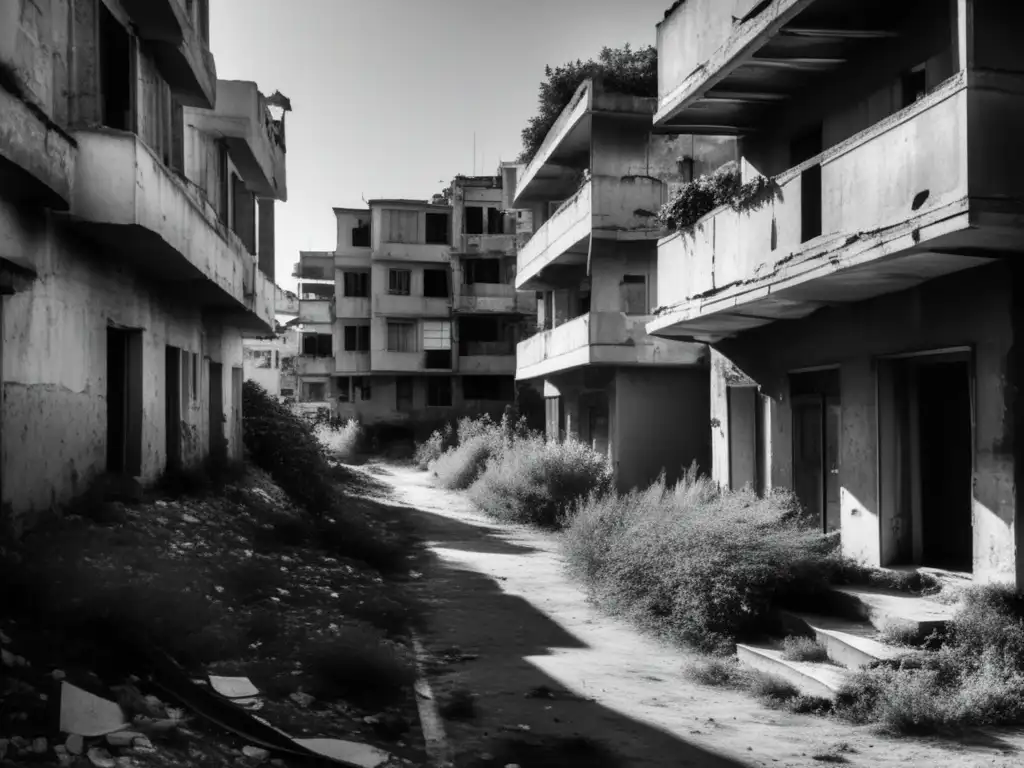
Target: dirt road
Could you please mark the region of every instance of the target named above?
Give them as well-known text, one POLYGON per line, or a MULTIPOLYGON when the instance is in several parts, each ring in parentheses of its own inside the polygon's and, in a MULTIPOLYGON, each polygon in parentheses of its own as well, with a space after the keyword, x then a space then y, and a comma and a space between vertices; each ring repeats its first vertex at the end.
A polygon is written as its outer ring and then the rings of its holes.
POLYGON ((462 495, 433 487, 429 474, 408 467, 380 465, 370 471, 394 487, 394 498, 430 547, 417 586, 430 606, 429 625, 422 638, 427 650, 450 659, 431 674, 435 698, 444 703, 455 689, 475 693, 475 718, 446 720, 444 725, 460 766, 584 767, 641 766, 712 768, 731 766, 812 766, 838 762, 863 766, 946 766, 950 768, 1021 765, 1024 733, 985 733, 964 741, 893 739, 824 718, 768 710, 743 693, 694 685, 680 674, 686 654, 642 635, 627 625, 600 613, 563 573, 555 535, 494 524, 476 513, 462 495))

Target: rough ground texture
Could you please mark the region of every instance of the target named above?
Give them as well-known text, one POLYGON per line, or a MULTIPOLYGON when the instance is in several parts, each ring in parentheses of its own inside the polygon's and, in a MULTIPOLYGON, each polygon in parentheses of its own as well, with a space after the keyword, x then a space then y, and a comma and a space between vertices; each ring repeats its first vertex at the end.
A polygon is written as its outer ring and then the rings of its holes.
POLYGON ((767 709, 742 692, 698 686, 682 677, 686 653, 643 636, 627 625, 603 615, 564 574, 555 535, 495 524, 477 514, 463 495, 433 487, 429 473, 393 465, 375 475, 394 486, 394 499, 430 546, 419 567, 424 577, 416 582, 431 619, 423 643, 432 656, 431 685, 446 717, 446 728, 460 768, 514 763, 531 768, 539 766, 694 766, 807 766, 834 763, 868 766, 1018 766, 1024 758, 1024 733, 979 731, 955 740, 892 739, 828 719, 767 709))

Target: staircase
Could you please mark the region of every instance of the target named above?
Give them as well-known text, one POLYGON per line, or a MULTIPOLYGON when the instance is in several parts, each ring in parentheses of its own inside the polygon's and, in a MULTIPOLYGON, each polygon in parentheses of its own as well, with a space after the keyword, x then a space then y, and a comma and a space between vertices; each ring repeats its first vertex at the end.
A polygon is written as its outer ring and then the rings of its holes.
POLYGON ((953 609, 926 597, 875 588, 843 586, 833 588, 821 614, 779 611, 778 620, 784 634, 815 638, 826 650, 829 662, 792 661, 783 657, 782 641, 759 644, 741 644, 737 646, 737 659, 746 667, 787 681, 805 695, 833 699, 851 672, 877 662, 921 652, 887 645, 880 640, 881 629, 897 626, 902 636, 921 641, 934 631, 943 629, 952 616, 953 609))

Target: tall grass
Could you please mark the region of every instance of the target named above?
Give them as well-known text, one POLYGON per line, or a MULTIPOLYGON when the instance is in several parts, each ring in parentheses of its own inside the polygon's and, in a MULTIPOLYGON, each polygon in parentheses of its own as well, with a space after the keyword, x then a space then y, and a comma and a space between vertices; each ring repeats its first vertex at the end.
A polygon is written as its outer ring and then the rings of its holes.
POLYGON ((506 440, 506 420, 499 424, 494 422, 487 414, 477 419, 461 418, 455 431, 455 444, 429 463, 428 467, 437 477, 439 482, 443 487, 454 490, 463 490, 471 486, 483 471, 488 460, 499 453, 504 449, 506 440))
POLYGON ((314 426, 314 434, 328 456, 342 462, 350 460, 356 456, 363 446, 364 438, 364 429, 357 419, 351 419, 343 424, 334 424, 327 422, 320 422, 314 426))
POLYGON ((440 429, 434 431, 427 440, 417 446, 415 451, 414 460, 421 469, 427 470, 432 462, 437 460, 446 452, 458 444, 458 438, 455 426, 449 423, 440 429))
POLYGON ((607 611, 629 617, 644 627, 705 652, 730 652, 737 639, 759 633, 769 624, 772 607, 784 599, 821 590, 839 566, 834 537, 824 536, 801 521, 794 497, 778 492, 761 499, 749 491, 719 490, 709 479, 697 477, 695 467, 671 489, 662 478, 646 490, 621 495, 593 493, 580 503, 568 521, 563 544, 569 569, 607 611))
POLYGON ((611 471, 606 457, 580 442, 571 439, 561 443, 551 442, 536 434, 518 434, 507 440, 504 449, 489 458, 482 473, 469 489, 470 498, 483 512, 503 521, 550 527, 560 527, 566 514, 579 499, 593 493, 599 495, 607 492, 611 485, 611 471))

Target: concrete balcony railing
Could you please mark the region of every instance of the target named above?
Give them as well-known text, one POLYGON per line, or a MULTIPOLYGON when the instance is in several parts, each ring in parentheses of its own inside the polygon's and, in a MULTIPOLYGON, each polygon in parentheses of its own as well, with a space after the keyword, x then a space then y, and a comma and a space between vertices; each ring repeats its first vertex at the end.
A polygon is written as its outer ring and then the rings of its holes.
POLYGON ((438 372, 449 371, 453 370, 454 353, 449 350, 449 356, 439 355, 445 362, 444 367, 439 367, 435 356, 428 357, 428 352, 423 350, 403 352, 398 351, 374 349, 371 353, 371 371, 376 372, 411 373, 418 372, 438 372))
POLYGON ((528 236, 513 234, 464 234, 459 237, 458 245, 462 254, 498 254, 510 256, 514 256, 520 243, 525 243, 528 236))
POLYGON ((249 189, 261 196, 283 201, 287 200, 286 163, 284 141, 277 123, 272 120, 263 96, 253 81, 218 80, 216 86, 216 104, 213 109, 189 110, 186 116, 188 123, 205 133, 223 138, 249 189))
POLYGON ((335 357, 306 355, 299 355, 294 358, 296 374, 302 376, 311 376, 330 375, 334 373, 336 368, 335 357))
POLYGON ((336 355, 335 373, 347 375, 355 375, 364 373, 368 373, 371 369, 371 355, 369 351, 363 352, 341 351, 336 355))
POLYGON ((619 312, 590 312, 518 343, 516 378, 521 380, 540 377, 588 365, 651 365, 690 366, 703 364, 706 357, 706 347, 699 344, 680 343, 652 337, 646 333, 645 325, 651 318, 647 315, 629 315, 619 312))
POLYGON ((75 169, 76 152, 73 139, 55 124, 48 120, 42 112, 18 96, 0 87, 0 151, 0 185, 5 195, 25 204, 37 205, 63 211, 69 208, 72 195, 71 190, 75 169))
POLYGON ((215 63, 203 34, 196 26, 197 19, 192 18, 184 0, 121 0, 123 5, 138 33, 139 37, 147 42, 153 52, 162 75, 181 103, 187 106, 208 109, 213 108, 218 97, 215 63))
POLYGON ((374 314, 386 316, 429 317, 448 317, 451 311, 452 300, 447 298, 440 298, 382 293, 373 295, 372 301, 374 314))
POLYGON ((282 288, 277 285, 276 290, 275 310, 277 314, 288 316, 298 316, 300 311, 299 299, 295 294, 282 288))
POLYGON ((333 322, 332 301, 328 300, 310 300, 304 299, 299 301, 299 321, 303 323, 328 323, 333 322))
POLYGON ((493 342, 460 342, 459 346, 458 371, 465 374, 503 374, 510 375, 514 373, 516 368, 515 345, 510 341, 495 341, 493 342))
POLYGON ((367 297, 347 297, 342 295, 335 298, 335 316, 338 318, 369 318, 371 315, 371 299, 367 297))
POLYGON ((155 155, 135 134, 108 130, 76 131, 78 154, 70 213, 74 223, 86 236, 103 246, 103 253, 127 263, 171 289, 176 283, 199 305, 219 311, 243 329, 266 333, 275 327, 275 284, 257 269, 255 257, 248 253, 239 238, 221 223, 212 207, 199 193, 166 168, 155 155))
POLYGON ((513 285, 505 284, 476 283, 460 286, 458 298, 455 303, 455 311, 470 313, 535 314, 537 306, 536 293, 531 291, 517 291, 513 285))
POLYGON ((1010 78, 1018 90, 1007 92, 1006 76, 978 76, 960 73, 911 106, 777 177, 780 193, 770 205, 754 212, 737 212, 726 206, 707 215, 690 234, 676 233, 660 241, 658 252, 658 294, 662 307, 648 329, 656 334, 711 342, 778 319, 800 318, 831 303, 858 301, 911 287, 934 277, 978 264, 985 251, 1009 251, 1022 248, 1022 238, 1011 222, 1022 214, 1021 185, 1015 164, 1005 162, 1015 152, 1008 137, 1024 127, 1024 78, 1010 78), (808 200, 804 184, 809 172, 820 177, 820 194, 808 200), (810 232, 804 216, 812 216, 810 232))
POLYGON ((655 216, 666 195, 666 188, 660 181, 647 177, 597 177, 588 181, 546 221, 518 252, 516 286, 519 290, 535 290, 543 287, 545 270, 551 266, 586 265, 591 238, 603 240, 655 240, 664 232, 655 216))

